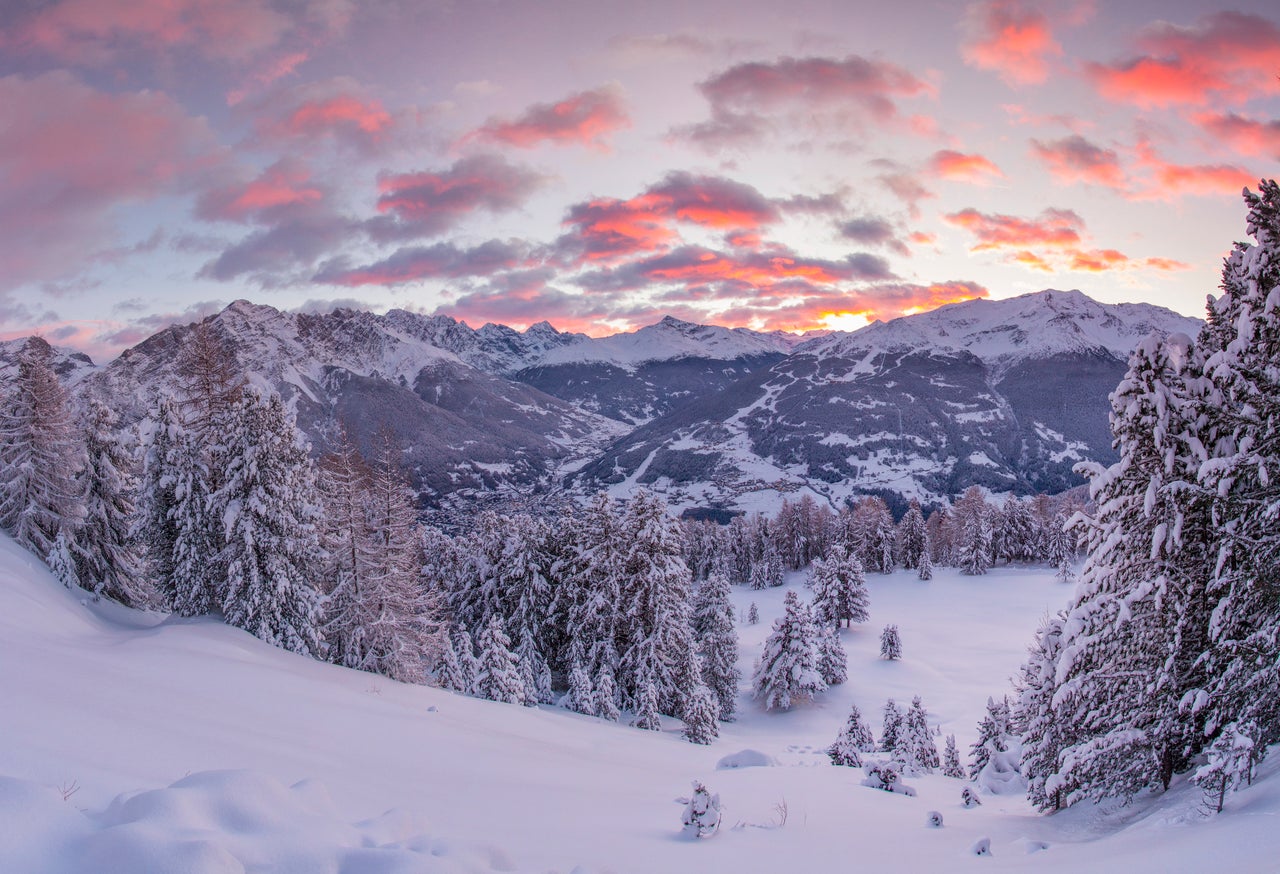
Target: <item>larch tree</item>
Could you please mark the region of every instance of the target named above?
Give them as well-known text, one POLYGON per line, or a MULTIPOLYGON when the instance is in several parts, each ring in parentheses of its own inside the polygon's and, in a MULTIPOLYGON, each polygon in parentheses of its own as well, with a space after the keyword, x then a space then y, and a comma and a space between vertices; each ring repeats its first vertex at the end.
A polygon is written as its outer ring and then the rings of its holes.
POLYGON ((10 379, 0 403, 0 524, 18 543, 46 561, 50 556, 60 533, 65 530, 69 548, 74 551, 84 514, 82 495, 74 478, 83 465, 83 449, 72 421, 67 392, 60 383, 52 365, 53 349, 42 338, 28 338, 17 358, 15 375, 10 379))

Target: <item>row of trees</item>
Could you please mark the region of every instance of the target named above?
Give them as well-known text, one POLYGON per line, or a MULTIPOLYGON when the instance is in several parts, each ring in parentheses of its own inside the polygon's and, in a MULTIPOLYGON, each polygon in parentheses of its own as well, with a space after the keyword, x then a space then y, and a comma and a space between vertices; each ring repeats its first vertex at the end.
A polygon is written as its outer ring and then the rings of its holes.
POLYGON ((866 496, 837 513, 805 496, 795 503, 786 500, 773 518, 761 514, 735 517, 727 527, 704 521, 685 522, 685 559, 698 579, 717 571, 736 583, 758 588, 782 585, 785 571, 800 569, 838 549, 856 558, 866 572, 889 573, 900 567, 917 570, 922 579, 930 579, 933 565, 959 566, 967 574, 983 574, 998 562, 1046 562, 1057 568, 1069 568, 1076 559, 1077 538, 1064 524, 1077 509, 1070 500, 1041 495, 1033 498, 1008 497, 1002 505, 993 504, 977 486, 966 491, 951 507, 937 507, 927 516, 914 498, 901 518, 895 521, 884 499, 866 496))
MULTIPOLYGON (((1210 300, 1207 323, 1195 341, 1180 335, 1145 340, 1131 358, 1128 372, 1112 396, 1112 429, 1121 460, 1108 468, 1086 467, 1097 511, 1082 519, 1089 553, 1078 594, 1065 612, 1044 619, 1022 675, 1016 716, 1024 735, 1024 764, 1031 799, 1042 809, 1056 809, 1086 798, 1127 797, 1149 787, 1161 787, 1208 755, 1212 764, 1254 758, 1280 738, 1280 540, 1276 525, 1280 496, 1280 254, 1280 187, 1265 180, 1257 194, 1245 191, 1249 230, 1257 245, 1237 244, 1223 266, 1221 297, 1210 300)), ((1205 781, 1229 779, 1221 765, 1206 771, 1205 781)), ((1229 780, 1250 771, 1240 764, 1229 780)))

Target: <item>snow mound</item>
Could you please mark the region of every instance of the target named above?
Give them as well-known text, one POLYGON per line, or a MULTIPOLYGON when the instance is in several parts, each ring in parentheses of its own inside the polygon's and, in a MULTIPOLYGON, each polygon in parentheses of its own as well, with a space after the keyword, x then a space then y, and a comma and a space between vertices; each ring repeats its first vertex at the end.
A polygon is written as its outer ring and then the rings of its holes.
POLYGON ((771 767, 776 766, 780 763, 773 757, 754 749, 745 749, 738 752, 724 756, 716 763, 716 769, 720 770, 759 767, 771 767))
POLYGON ((186 871, 195 874, 241 874, 246 871, 320 871, 449 874, 510 870, 510 862, 490 848, 455 849, 454 845, 424 833, 414 818, 394 810, 372 820, 350 825, 341 819, 323 787, 310 780, 287 787, 268 776, 246 770, 202 772, 190 775, 167 787, 119 795, 102 811, 81 811, 65 793, 27 781, 0 776, 0 820, 7 824, 0 836, 0 855, 11 868, 34 874, 58 874, 89 871, 186 871))

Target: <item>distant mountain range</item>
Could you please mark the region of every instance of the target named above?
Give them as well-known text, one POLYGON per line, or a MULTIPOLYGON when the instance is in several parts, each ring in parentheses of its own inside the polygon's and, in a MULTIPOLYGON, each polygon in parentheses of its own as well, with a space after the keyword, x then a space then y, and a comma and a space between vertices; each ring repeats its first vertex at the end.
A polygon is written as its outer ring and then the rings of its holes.
MULTIPOLYGON (((558 331, 544 321, 522 332, 494 324, 475 329, 449 318, 394 310, 384 315, 344 309, 321 315, 293 314, 239 300, 206 321, 227 340, 251 380, 281 392, 297 409, 299 424, 319 450, 330 444, 340 423, 364 445, 388 428, 405 448, 405 462, 428 505, 495 491, 628 492, 642 486, 662 492, 676 505, 763 509, 805 491, 834 504, 864 492, 939 500, 976 482, 997 491, 1059 491, 1080 482, 1070 469, 1079 459, 1111 460, 1107 396, 1122 376, 1129 351, 1149 332, 1195 334, 1200 322, 1150 304, 1103 305, 1076 291, 1045 291, 1004 300, 974 300, 848 332, 803 336, 698 325, 668 317, 638 331, 599 338, 558 331)), ((60 368, 80 389, 105 396, 130 419, 140 418, 169 384, 178 352, 191 326, 170 326, 100 368, 81 355, 60 351, 60 368)), ((21 341, 0 344, 2 369, 21 341)))

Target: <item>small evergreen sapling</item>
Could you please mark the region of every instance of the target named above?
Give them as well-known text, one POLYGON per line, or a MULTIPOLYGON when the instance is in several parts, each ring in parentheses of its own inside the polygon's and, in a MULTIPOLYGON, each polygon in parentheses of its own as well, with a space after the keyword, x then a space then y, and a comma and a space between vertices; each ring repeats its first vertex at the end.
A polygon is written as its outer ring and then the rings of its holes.
POLYGON ((657 689, 651 680, 645 684, 639 699, 637 711, 631 725, 642 730, 660 731, 661 727, 657 689))
POLYGON ((595 697, 596 710, 595 715, 608 721, 617 722, 621 716, 617 701, 617 690, 612 669, 607 664, 602 666, 596 680, 595 697))
POLYGON ((959 756, 955 734, 949 734, 946 739, 942 769, 943 776, 964 780, 965 774, 959 756))
POLYGON ((712 837, 718 829, 721 819, 721 804, 719 795, 710 793, 700 781, 694 780, 693 785, 693 792, 686 805, 682 815, 683 832, 691 837, 704 838, 712 837))
POLYGON ((885 752, 893 752, 899 744, 903 721, 901 712, 893 698, 887 700, 883 711, 882 732, 880 744, 880 749, 885 752))
POLYGON ((922 581, 930 581, 933 576, 933 563, 930 557, 930 551, 927 547, 921 554, 918 569, 918 579, 922 581))
POLYGON ((699 685, 688 699, 683 716, 684 725, 683 736, 692 744, 708 745, 718 737, 719 707, 715 694, 704 685, 699 685))
POLYGON ((961 803, 964 808, 969 809, 982 804, 981 800, 977 792, 972 786, 967 785, 963 787, 961 794, 961 803))
POLYGON ((866 775, 861 785, 891 793, 912 797, 916 796, 916 790, 902 782, 898 763, 891 761, 887 762, 873 761, 866 766, 865 771, 866 775))
POLYGON ((898 627, 895 623, 885 626, 882 631, 880 655, 882 659, 891 660, 897 660, 901 658, 901 642, 898 627))
POLYGON ((1254 758, 1254 741, 1233 723, 1225 728, 1207 751, 1207 762, 1196 771, 1192 779, 1203 791, 1206 804, 1216 813, 1221 812, 1224 806, 1226 794, 1251 781, 1254 758))
POLYGON ((825 683, 829 686, 843 684, 847 678, 847 656, 839 638, 839 631, 834 628, 828 628, 821 633, 819 643, 819 671, 825 683))
POLYGON ((859 708, 853 704, 844 727, 827 751, 834 765, 843 766, 862 767, 861 753, 874 751, 875 743, 870 729, 863 720, 859 708))
POLYGON ((562 700, 562 704, 568 709, 585 715, 594 716, 597 712, 596 696, 588 672, 580 663, 575 663, 570 673, 569 680, 569 690, 562 700))
POLYGON ((476 679, 476 693, 481 697, 505 703, 525 703, 526 687, 517 658, 510 648, 510 641, 505 632, 501 618, 494 614, 480 635, 480 669, 476 679))
POLYGON ((754 625, 759 623, 760 619, 758 608, 755 602, 752 602, 749 606, 746 619, 748 625, 754 625))

